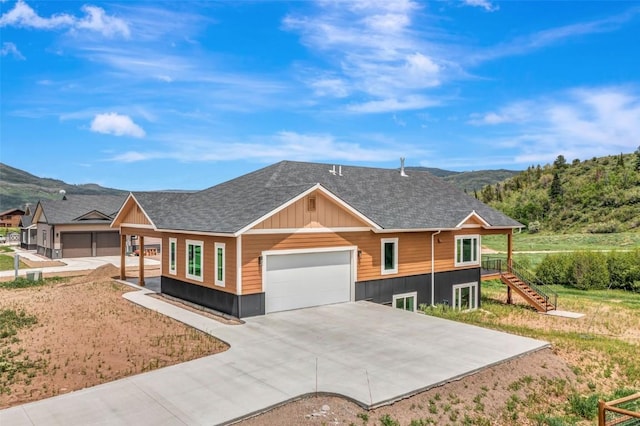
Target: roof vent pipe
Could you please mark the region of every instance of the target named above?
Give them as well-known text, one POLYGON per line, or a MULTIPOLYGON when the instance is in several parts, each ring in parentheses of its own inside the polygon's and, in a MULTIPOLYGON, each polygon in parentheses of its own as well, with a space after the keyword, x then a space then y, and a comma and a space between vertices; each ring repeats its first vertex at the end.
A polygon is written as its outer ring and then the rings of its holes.
POLYGON ((335 176, 336 174, 336 169, 334 164, 333 167, 333 168, 329 170, 329 173, 335 176))
POLYGON ((400 171, 400 175, 403 177, 407 177, 407 173, 406 175, 404 167, 405 158, 403 157, 401 157, 400 160, 401 166, 400 171))
POLYGON ((342 176, 342 167, 340 164, 338 174, 340 176, 342 176))

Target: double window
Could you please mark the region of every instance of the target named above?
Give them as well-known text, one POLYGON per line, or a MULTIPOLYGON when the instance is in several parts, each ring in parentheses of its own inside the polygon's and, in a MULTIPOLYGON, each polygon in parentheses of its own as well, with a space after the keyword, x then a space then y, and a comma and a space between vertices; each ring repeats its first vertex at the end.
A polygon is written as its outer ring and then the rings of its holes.
POLYGON ((478 283, 468 283, 466 284, 454 285, 452 298, 453 304, 453 309, 464 310, 470 310, 477 309, 478 305, 478 283))
POLYGON ((186 262, 187 266, 186 277, 198 281, 203 281, 203 242, 201 241, 186 240, 186 262))
POLYGON ((471 235, 467 236, 456 236, 455 255, 455 266, 479 265, 480 254, 480 237, 477 235, 471 235))
POLYGON ((417 298, 417 292, 413 292, 411 293, 407 293, 403 294, 395 295, 393 297, 392 303, 394 308, 399 309, 405 310, 413 312, 416 312, 417 298))
POLYGON ((398 272, 398 238, 389 238, 381 240, 381 275, 390 274, 394 274, 398 272))

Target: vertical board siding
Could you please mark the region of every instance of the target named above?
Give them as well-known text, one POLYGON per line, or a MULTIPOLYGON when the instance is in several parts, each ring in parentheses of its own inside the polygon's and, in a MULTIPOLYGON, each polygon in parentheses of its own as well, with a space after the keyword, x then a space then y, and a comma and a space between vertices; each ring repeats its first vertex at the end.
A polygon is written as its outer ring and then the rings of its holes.
POLYGON ((306 196, 279 212, 266 219, 252 229, 291 229, 314 228, 360 227, 367 226, 363 221, 356 217, 350 212, 320 192, 315 192, 306 196), (314 211, 309 211, 308 206, 310 196, 316 198, 316 207, 314 211))
POLYGON ((132 199, 130 199, 125 207, 126 211, 125 215, 121 219, 118 224, 127 225, 125 224, 151 225, 151 223, 146 216, 138 204, 132 199))
POLYGON ((217 290, 235 294, 237 292, 236 283, 236 238, 206 236, 198 235, 189 235, 173 233, 164 233, 162 237, 163 250, 162 251, 162 275, 175 279, 206 287, 213 288, 217 290), (186 278, 186 240, 201 241, 204 243, 203 252, 203 280, 202 282, 186 278), (216 242, 225 244, 225 287, 215 285, 215 270, 214 266, 215 246, 216 242), (177 242, 176 267, 176 275, 169 274, 169 238, 175 238, 177 242))

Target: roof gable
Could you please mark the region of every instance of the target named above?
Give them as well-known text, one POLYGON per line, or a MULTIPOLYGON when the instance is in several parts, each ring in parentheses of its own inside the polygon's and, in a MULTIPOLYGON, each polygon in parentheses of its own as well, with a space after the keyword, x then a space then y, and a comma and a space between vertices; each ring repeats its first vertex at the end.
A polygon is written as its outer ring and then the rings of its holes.
POLYGON ((364 219, 351 209, 343 202, 332 197, 320 186, 302 194, 253 226, 251 226, 251 230, 290 229, 350 228, 361 227, 371 228, 374 224, 364 219))
POLYGON ((115 227, 126 224, 127 225, 139 225, 155 227, 153 223, 139 203, 133 194, 129 194, 125 202, 113 221, 111 226, 115 227))

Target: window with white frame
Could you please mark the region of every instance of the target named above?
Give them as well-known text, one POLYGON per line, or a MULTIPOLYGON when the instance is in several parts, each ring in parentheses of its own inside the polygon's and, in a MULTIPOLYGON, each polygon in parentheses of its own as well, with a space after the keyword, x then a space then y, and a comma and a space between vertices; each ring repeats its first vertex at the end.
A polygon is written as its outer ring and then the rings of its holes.
POLYGON ((385 239, 381 239, 381 275, 390 274, 394 274, 398 272, 398 238, 389 238, 385 239))
POLYGON ((177 271, 177 239, 175 238, 169 238, 169 273, 173 275, 176 275, 177 271))
POLYGON ((215 259, 214 263, 215 269, 215 285, 225 287, 225 243, 215 243, 215 259))
POLYGON ((416 312, 417 298, 417 292, 408 293, 396 295, 393 296, 392 304, 394 308, 399 309, 405 310, 413 312, 416 312))
POLYGON ((452 307, 459 310, 470 310, 477 309, 478 305, 478 282, 474 282, 470 283, 455 285, 453 286, 452 307))
POLYGON ((199 281, 203 281, 203 241, 186 240, 186 277, 192 279, 199 281))
POLYGON ((480 261, 480 237, 477 235, 470 235, 466 236, 457 236, 455 240, 456 241, 455 250, 455 266, 479 265, 480 261))

